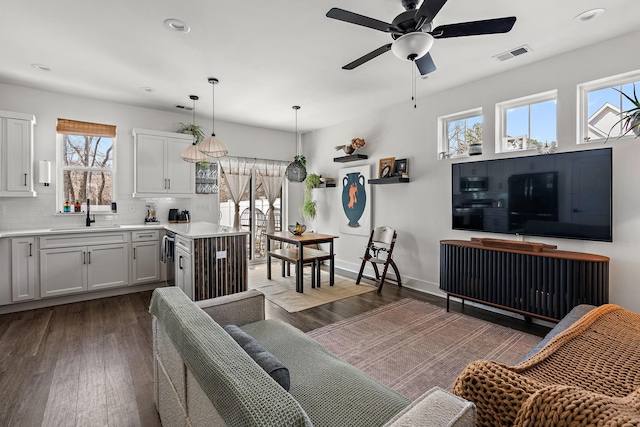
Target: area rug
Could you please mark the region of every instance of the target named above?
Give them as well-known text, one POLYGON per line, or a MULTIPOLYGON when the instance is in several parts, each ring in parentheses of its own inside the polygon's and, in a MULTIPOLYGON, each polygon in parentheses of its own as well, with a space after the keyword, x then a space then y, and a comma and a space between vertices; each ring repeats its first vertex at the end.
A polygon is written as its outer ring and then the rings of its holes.
POLYGON ((288 312, 292 313, 353 296, 374 291, 376 287, 365 284, 356 285, 355 280, 346 278, 336 274, 334 286, 329 286, 329 276, 327 271, 321 271, 321 288, 311 288, 311 280, 310 267, 303 268, 304 293, 296 293, 295 274, 295 266, 291 267, 291 276, 282 277, 280 263, 272 262, 272 280, 267 279, 266 264, 250 267, 249 274, 248 288, 259 290, 265 294, 265 298, 288 312))
POLYGON ((488 359, 509 365, 515 364, 539 342, 542 338, 462 314, 449 312, 442 308, 412 299, 404 299, 309 332, 308 335, 325 346, 330 352, 410 399, 414 399, 436 385, 450 390, 456 378, 467 364, 477 359, 488 359))

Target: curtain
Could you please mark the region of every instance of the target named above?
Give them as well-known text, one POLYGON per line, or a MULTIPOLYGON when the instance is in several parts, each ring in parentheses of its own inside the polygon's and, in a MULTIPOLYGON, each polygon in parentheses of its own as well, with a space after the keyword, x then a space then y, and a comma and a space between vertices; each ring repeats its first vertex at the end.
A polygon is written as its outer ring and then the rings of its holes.
POLYGON ((285 162, 268 160, 259 160, 256 166, 257 172, 260 174, 263 188, 269 204, 266 232, 272 234, 275 230, 275 208, 274 204, 277 199, 279 193, 285 176, 286 169, 289 163, 285 162))
POLYGON ((255 163, 255 159, 240 158, 234 157, 224 157, 220 161, 221 172, 228 186, 233 201, 235 205, 234 223, 233 227, 237 229, 240 227, 240 215, 239 211, 240 207, 239 203, 242 196, 248 187, 252 174, 252 170, 255 163))

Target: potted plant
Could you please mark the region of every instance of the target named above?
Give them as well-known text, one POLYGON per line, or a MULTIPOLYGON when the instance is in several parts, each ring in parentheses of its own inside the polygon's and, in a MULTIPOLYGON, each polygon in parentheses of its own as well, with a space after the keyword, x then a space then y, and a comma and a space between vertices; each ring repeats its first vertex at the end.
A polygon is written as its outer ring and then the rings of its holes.
POLYGON ((317 215, 317 202, 312 199, 312 189, 316 187, 320 184, 320 176, 314 173, 309 173, 305 179, 303 183, 304 187, 304 199, 303 204, 301 208, 301 212, 302 216, 307 218, 311 220, 315 219, 317 215))
POLYGON ((632 103, 633 107, 620 113, 621 118, 612 126, 607 137, 608 141, 609 136, 615 127, 622 123, 623 133, 618 138, 625 136, 632 130, 636 137, 640 136, 640 102, 637 97, 635 83, 633 84, 633 98, 616 88, 612 88, 620 93, 632 103))
MULTIPOLYGON (((206 137, 206 135, 203 127, 195 124, 190 124, 180 123, 180 126, 177 132, 180 133, 189 134, 193 136, 196 142, 196 145, 200 144, 206 137)), ((203 167, 207 167, 210 163, 206 161, 201 162, 203 167)))

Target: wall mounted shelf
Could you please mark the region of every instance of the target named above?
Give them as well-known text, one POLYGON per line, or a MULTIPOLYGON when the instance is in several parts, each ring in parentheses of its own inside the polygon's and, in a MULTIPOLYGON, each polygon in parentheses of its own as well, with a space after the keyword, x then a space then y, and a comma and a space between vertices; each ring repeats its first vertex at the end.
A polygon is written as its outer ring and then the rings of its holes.
POLYGON ((321 183, 316 187, 314 188, 329 188, 336 187, 336 183, 332 182, 330 183, 321 183))
POLYGON ((388 177, 376 179, 369 179, 368 182, 370 184, 387 184, 406 183, 410 182, 410 178, 406 177, 407 178, 404 178, 400 176, 395 176, 391 177, 388 177))
POLYGON ((364 154, 353 154, 348 156, 338 157, 334 158, 334 162, 338 162, 343 163, 355 161, 368 159, 368 156, 364 154))

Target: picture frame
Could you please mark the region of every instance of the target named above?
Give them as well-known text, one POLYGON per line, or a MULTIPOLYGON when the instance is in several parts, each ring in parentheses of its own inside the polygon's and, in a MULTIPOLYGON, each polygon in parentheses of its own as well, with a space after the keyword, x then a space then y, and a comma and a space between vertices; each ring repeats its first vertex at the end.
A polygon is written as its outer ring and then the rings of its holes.
POLYGON ((399 160, 395 160, 395 162, 394 175, 401 176, 408 176, 409 172, 408 167, 408 159, 397 159, 399 160))
POLYGON ((381 158, 379 161, 378 178, 384 178, 393 176, 395 163, 395 157, 391 157, 387 158, 381 158))

